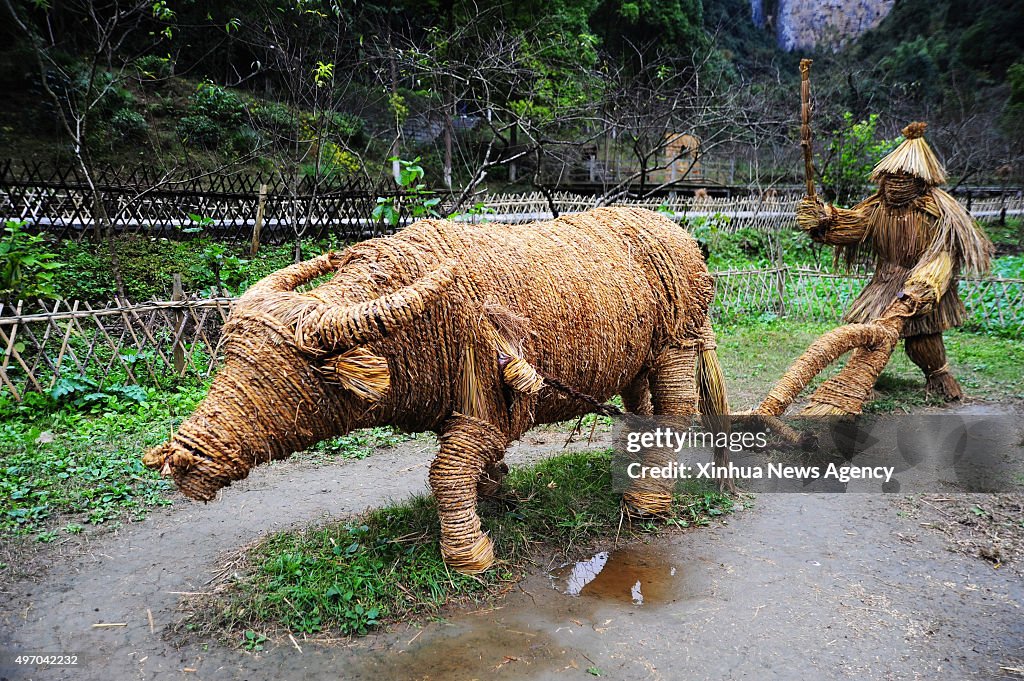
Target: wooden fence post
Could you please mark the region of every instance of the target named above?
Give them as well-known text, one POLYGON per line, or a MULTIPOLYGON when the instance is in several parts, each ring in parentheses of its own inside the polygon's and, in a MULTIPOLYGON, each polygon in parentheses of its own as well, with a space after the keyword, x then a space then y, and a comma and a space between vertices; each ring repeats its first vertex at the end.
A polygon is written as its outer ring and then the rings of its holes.
POLYGON ((786 294, 785 290, 786 286, 786 282, 787 268, 785 264, 782 249, 782 241, 781 232, 776 232, 774 236, 775 246, 776 286, 778 299, 777 308, 777 317, 784 317, 786 313, 786 294))
POLYGON ((260 243, 262 226, 264 219, 265 207, 268 190, 268 185, 264 182, 260 187, 259 197, 256 215, 253 229, 252 240, 250 251, 250 257, 256 256, 260 243))
MULTIPOLYGON (((173 345, 173 361, 176 374, 180 376, 184 374, 185 368, 185 351, 183 339, 183 331, 185 320, 185 315, 183 307, 174 307, 174 314, 173 345)), ((182 284, 182 278, 180 273, 173 273, 172 301, 183 301, 185 297, 182 284)))

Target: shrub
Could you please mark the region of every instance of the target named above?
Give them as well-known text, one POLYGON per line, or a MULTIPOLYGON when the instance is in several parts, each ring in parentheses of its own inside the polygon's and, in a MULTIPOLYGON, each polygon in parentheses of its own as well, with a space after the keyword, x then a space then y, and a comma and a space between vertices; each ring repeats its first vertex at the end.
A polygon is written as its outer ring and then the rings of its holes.
POLYGON ((253 128, 247 125, 243 125, 231 135, 230 141, 230 145, 233 150, 240 154, 248 153, 256 150, 261 144, 261 137, 253 128))
POLYGON ((54 293, 52 282, 54 271, 62 265, 53 261, 56 256, 49 251, 49 246, 44 236, 29 233, 26 229, 27 222, 8 220, 5 224, 3 237, 0 241, 0 300, 13 300, 43 297, 52 297, 54 293))
POLYGON ((142 82, 168 78, 172 75, 174 62, 168 57, 161 57, 157 55, 144 55, 135 60, 134 65, 138 74, 142 82))
POLYGON ((253 117, 260 128, 278 135, 294 135, 297 118, 290 108, 282 104, 274 102, 269 102, 252 108, 253 117))
POLYGON ((126 108, 122 108, 115 112, 110 121, 110 128, 124 140, 129 141, 133 140, 138 141, 143 140, 148 132, 149 126, 143 115, 138 112, 126 108))
POLYGON ((335 112, 330 114, 328 122, 328 133, 351 143, 360 144, 364 139, 364 133, 366 124, 365 120, 358 116, 353 114, 342 112, 335 112))
POLYGON ((871 170, 875 164, 895 147, 899 140, 876 140, 878 114, 871 114, 868 118, 855 122, 852 112, 844 112, 840 129, 833 131, 826 151, 828 160, 820 165, 822 185, 827 195, 840 205, 850 205, 863 197, 871 170))
POLYGON ((176 132, 184 145, 210 150, 216 149, 224 138, 226 133, 223 127, 205 115, 190 115, 182 118, 176 126, 176 132))
POLYGON ((199 84, 190 99, 188 111, 191 116, 203 116, 231 128, 241 124, 245 112, 243 104, 236 94, 222 87, 209 82, 199 84))

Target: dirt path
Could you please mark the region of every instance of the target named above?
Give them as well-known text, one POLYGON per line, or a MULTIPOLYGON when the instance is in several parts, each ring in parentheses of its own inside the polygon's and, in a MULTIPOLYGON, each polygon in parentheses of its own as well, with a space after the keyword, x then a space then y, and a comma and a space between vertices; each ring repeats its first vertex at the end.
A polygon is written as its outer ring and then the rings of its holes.
MULTIPOLYGON (((334 647, 282 646, 257 655, 220 647, 175 649, 162 638, 163 629, 174 619, 180 592, 202 591, 216 568, 217 556, 269 532, 347 514, 423 491, 431 446, 419 439, 364 460, 322 467, 284 464, 266 468, 210 505, 179 503, 145 521, 91 542, 89 553, 57 563, 40 583, 16 583, 12 600, 0 607, 0 648, 29 653, 79 652, 85 656, 82 668, 37 673, 3 667, 0 677, 15 679, 351 679, 594 678, 586 672, 619 679, 787 679, 810 678, 911 679, 1015 678, 1007 669, 1024 668, 1024 583, 1013 573, 947 550, 943 536, 898 513, 892 498, 875 495, 763 495, 723 524, 661 539, 657 548, 632 548, 612 555, 601 579, 580 597, 563 595, 547 575, 539 572, 492 611, 463 615, 334 647), (636 606, 629 594, 634 573, 643 575, 646 601, 636 606), (100 623, 127 623, 122 627, 93 627, 100 623)), ((559 449, 564 435, 540 434, 509 454, 513 464, 559 449)))

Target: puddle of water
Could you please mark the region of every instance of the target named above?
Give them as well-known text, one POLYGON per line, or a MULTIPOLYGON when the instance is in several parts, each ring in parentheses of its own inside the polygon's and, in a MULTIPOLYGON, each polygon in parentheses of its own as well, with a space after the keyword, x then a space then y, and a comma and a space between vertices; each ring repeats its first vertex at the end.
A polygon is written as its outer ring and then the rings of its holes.
POLYGON ((551 675, 574 664, 578 668, 585 659, 557 645, 549 634, 542 629, 532 628, 528 622, 503 623, 499 621, 471 617, 460 619, 459 624, 443 626, 426 625, 422 636, 413 636, 419 640, 406 645, 398 643, 389 650, 362 656, 357 665, 343 674, 343 678, 361 681, 388 679, 407 681, 471 681, 500 678, 524 679, 542 675, 551 675))
POLYGON ((638 545, 608 552, 600 552, 588 559, 564 566, 551 572, 551 576, 556 588, 567 595, 590 597, 608 601, 630 603, 637 605, 655 605, 673 601, 683 595, 687 582, 681 568, 655 547, 648 545, 638 545))

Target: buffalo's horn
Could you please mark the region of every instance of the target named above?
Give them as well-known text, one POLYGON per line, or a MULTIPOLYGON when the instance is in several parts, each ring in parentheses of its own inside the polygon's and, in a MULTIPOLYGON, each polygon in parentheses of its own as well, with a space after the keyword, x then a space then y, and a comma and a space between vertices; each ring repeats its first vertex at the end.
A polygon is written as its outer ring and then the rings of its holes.
POLYGON ((265 277, 252 286, 246 291, 245 298, 251 298, 269 293, 293 291, 299 286, 308 282, 320 276, 336 271, 340 263, 341 253, 328 252, 309 260, 288 266, 265 277))
POLYGON ((453 281, 454 260, 450 260, 412 283, 394 292, 366 302, 340 308, 323 304, 309 308, 298 321, 295 333, 296 344, 301 349, 312 354, 321 354, 377 341, 421 316, 425 311, 453 281))

